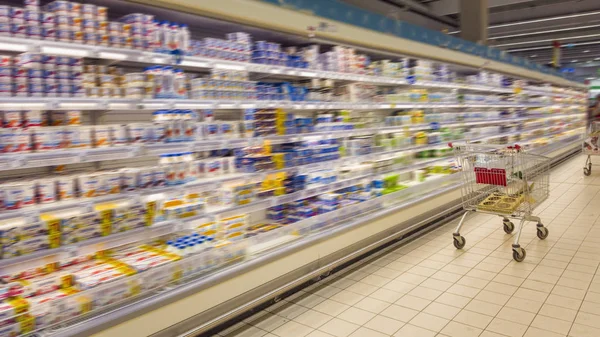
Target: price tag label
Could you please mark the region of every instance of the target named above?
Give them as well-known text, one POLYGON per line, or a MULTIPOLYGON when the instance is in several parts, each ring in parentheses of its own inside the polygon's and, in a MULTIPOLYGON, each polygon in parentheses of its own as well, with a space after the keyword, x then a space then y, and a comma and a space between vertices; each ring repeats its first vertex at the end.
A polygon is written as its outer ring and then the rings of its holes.
POLYGON ((70 244, 72 245, 65 246, 63 251, 65 256, 65 258, 74 258, 74 257, 78 256, 79 251, 79 247, 75 244, 70 244))

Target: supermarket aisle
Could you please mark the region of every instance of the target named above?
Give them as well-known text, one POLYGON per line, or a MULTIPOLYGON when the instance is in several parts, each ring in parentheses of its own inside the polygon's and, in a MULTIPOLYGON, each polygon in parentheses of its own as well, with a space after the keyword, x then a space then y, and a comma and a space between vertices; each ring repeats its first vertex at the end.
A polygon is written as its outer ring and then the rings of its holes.
POLYGON ((512 260, 511 251, 512 236, 503 232, 500 218, 487 215, 472 215, 463 231, 468 243, 463 252, 453 248, 451 235, 456 221, 392 252, 334 275, 218 334, 229 337, 383 337, 387 336, 404 337, 521 337, 600 337, 600 274, 596 276, 600 259, 600 167, 589 178, 582 175, 583 156, 578 156, 553 171, 551 178, 551 196, 538 210, 551 235, 544 242, 537 239, 533 222, 525 228, 521 242, 528 252, 525 262, 517 263, 512 260))

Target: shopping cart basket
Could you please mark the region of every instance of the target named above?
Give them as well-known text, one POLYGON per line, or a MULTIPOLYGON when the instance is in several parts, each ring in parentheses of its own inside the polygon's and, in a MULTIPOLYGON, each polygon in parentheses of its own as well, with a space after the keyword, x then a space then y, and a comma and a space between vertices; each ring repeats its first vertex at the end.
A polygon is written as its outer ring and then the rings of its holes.
POLYGON ((595 121, 590 124, 583 142, 583 146, 582 153, 587 155, 586 162, 583 169, 584 174, 587 176, 591 175, 592 165, 591 156, 600 155, 600 151, 598 142, 600 134, 600 122, 595 121))
POLYGON ((549 159, 545 157, 526 153, 518 146, 510 147, 467 143, 459 145, 449 144, 454 150, 458 165, 462 168, 462 203, 465 211, 453 235, 454 246, 458 249, 462 249, 466 243, 465 238, 460 235, 460 230, 468 214, 472 212, 479 212, 497 215, 503 218, 503 230, 509 235, 516 228, 510 219, 520 219, 520 223, 512 245, 513 257, 517 262, 524 261, 526 254, 525 249, 518 244, 525 221, 537 221, 537 236, 543 240, 548 236, 548 229, 544 227, 539 217, 532 215, 533 210, 549 196, 549 159))

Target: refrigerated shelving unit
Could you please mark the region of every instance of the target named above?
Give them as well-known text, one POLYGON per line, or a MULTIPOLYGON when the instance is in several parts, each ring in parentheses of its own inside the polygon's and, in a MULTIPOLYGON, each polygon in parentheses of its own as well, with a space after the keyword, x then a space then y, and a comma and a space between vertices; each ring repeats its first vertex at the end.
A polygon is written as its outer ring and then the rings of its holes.
MULTIPOLYGON (((210 330, 315 278, 326 275, 340 266, 392 242, 401 242, 453 216, 460 208, 460 181, 457 174, 437 176, 399 191, 360 203, 351 208, 344 208, 303 220, 277 231, 245 240, 228 251, 213 254, 232 254, 232 260, 218 256, 223 263, 163 286, 148 289, 130 297, 42 330, 46 336, 194 336, 210 330)), ((111 1, 91 1, 131 12, 158 13, 165 19, 197 21, 200 29, 207 21, 221 20, 269 37, 268 32, 275 32, 275 38, 291 37, 295 41, 349 45, 369 53, 420 58, 456 65, 462 69, 483 69, 538 83, 547 83, 563 91, 521 88, 531 96, 550 97, 550 101, 533 103, 506 102, 485 104, 423 103, 248 101, 84 98, 30 98, 8 97, 0 100, 0 109, 67 110, 75 109, 90 112, 90 121, 117 120, 123 116, 136 121, 148 117, 150 111, 160 109, 199 109, 230 110, 280 108, 294 112, 344 109, 372 111, 390 111, 404 109, 441 109, 536 108, 552 106, 566 113, 543 115, 532 114, 514 118, 439 123, 447 128, 516 123, 534 120, 549 124, 494 135, 484 134, 468 139, 482 142, 524 134, 533 135, 522 139, 523 145, 552 137, 545 145, 531 148, 532 152, 547 155, 555 165, 580 150, 584 101, 555 104, 554 100, 584 95, 585 86, 560 77, 458 51, 337 22, 335 32, 318 32, 310 38, 307 28, 327 19, 277 6, 267 1, 233 0, 178 1, 160 0, 147 7, 143 1, 128 1, 126 5, 111 1)), ((429 129, 427 124, 408 125, 278 136, 266 136, 259 139, 238 138, 168 144, 136 144, 120 147, 4 155, 0 156, 0 171, 9 176, 20 170, 31 170, 38 175, 45 167, 59 165, 98 165, 101 169, 117 162, 132 166, 154 160, 157 155, 180 151, 196 152, 245 147, 258 141, 279 144, 315 137, 341 138, 429 129)), ((410 82, 405 79, 263 65, 198 57, 185 57, 179 65, 187 71, 207 72, 213 69, 244 70, 258 78, 289 79, 296 80, 316 78, 396 87, 433 89, 511 95, 515 89, 481 85, 429 82, 410 82)), ((191 182, 185 185, 41 205, 35 208, 0 212, 0 220, 12 217, 35 217, 45 212, 76 207, 90 210, 96 204, 118 199, 140 200, 150 194, 180 193, 189 189, 218 189, 219 185, 229 180, 259 177, 269 173, 320 169, 406 153, 445 148, 445 143, 404 147, 366 155, 343 157, 335 161, 309 164, 266 172, 232 174, 191 182)), ((138 242, 146 242, 173 232, 188 228, 196 218, 163 221, 150 226, 19 257, 0 260, 0 271, 4 274, 57 261, 65 257, 96 252, 138 242)), ((73 43, 0 37, 0 51, 11 53, 32 51, 90 59, 107 64, 124 63, 131 67, 159 64, 169 65, 175 61, 171 56, 145 51, 108 47, 80 45, 73 49, 73 43)), ((247 205, 207 209, 200 217, 213 217, 217 215, 261 211, 269 207, 349 187, 383 172, 368 172, 289 194, 255 201, 247 205)), ((441 157, 414 161, 392 167, 393 172, 408 173, 438 163, 447 163, 451 158, 441 157)), ((156 274, 146 272, 133 276, 139 283, 148 282, 156 274)), ((92 296, 114 285, 109 283, 80 296, 92 296)), ((186 268, 185 259, 172 268, 186 268)))

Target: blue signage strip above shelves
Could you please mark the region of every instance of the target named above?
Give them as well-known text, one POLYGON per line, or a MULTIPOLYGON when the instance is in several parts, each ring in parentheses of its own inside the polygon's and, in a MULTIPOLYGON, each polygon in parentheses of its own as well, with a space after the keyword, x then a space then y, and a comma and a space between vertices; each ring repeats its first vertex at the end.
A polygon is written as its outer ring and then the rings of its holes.
POLYGON ((392 35, 411 40, 457 51, 492 60, 563 78, 567 78, 566 75, 556 70, 528 60, 524 58, 511 55, 501 50, 468 41, 440 32, 415 25, 390 18, 380 14, 370 12, 337 0, 260 0, 268 3, 290 9, 311 13, 317 16, 392 35))

